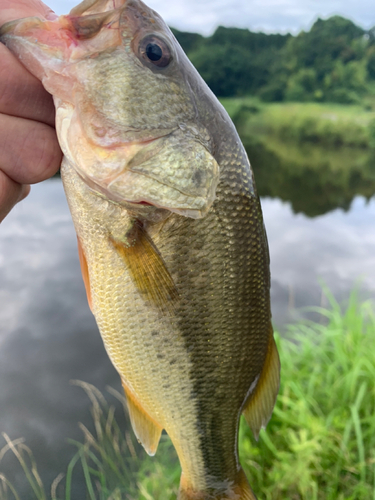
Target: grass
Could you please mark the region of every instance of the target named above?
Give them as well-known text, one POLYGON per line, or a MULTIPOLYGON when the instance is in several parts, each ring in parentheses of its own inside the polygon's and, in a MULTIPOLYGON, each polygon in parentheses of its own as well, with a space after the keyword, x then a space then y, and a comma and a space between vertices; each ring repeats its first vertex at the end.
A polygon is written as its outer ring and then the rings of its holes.
MULTIPOLYGON (((171 499, 176 498, 177 492, 180 473, 179 469, 165 472, 172 463, 178 464, 177 457, 166 435, 162 437, 159 447, 159 456, 161 460, 155 461, 148 457, 131 433, 120 429, 116 421, 114 406, 109 406, 100 391, 92 385, 79 381, 73 381, 85 391, 91 402, 91 411, 95 432, 91 433, 85 425, 79 424, 83 434, 82 442, 69 440, 76 452, 67 467, 66 473, 58 476, 50 488, 46 489, 41 480, 32 452, 24 443, 23 439, 11 441, 7 435, 3 434, 6 444, 0 452, 0 463, 7 453, 12 452, 16 456, 30 486, 28 499, 39 500, 76 500, 72 491, 74 481, 78 476, 83 477, 86 485, 86 500, 131 500, 156 498, 171 499), (163 475, 168 484, 158 482, 156 478, 163 475), (152 497, 154 490, 160 497, 152 497)), ((24 500, 17 492, 16 486, 11 484, 4 475, 0 473, 0 500, 24 500)), ((108 387, 109 392, 120 400, 127 416, 125 396, 108 387)), ((129 419, 125 428, 131 429, 129 419)))
POLYGON ((282 385, 274 415, 266 431, 262 435, 258 448, 254 449, 249 431, 242 426, 240 440, 242 444, 241 457, 249 475, 253 477, 254 491, 262 491, 262 497, 268 500, 289 499, 344 500, 375 499, 375 352, 373 345, 375 334, 375 319, 371 302, 358 305, 355 293, 344 312, 327 291, 331 305, 331 310, 317 309, 325 322, 293 326, 289 332, 290 340, 278 342, 282 364, 282 385))
MULTIPOLYGON (((330 309, 314 309, 321 317, 321 322, 298 324, 289 328, 286 338, 277 337, 282 366, 281 388, 273 416, 266 431, 262 431, 259 442, 255 443, 246 425, 241 421, 240 436, 240 458, 253 488, 261 500, 375 500, 375 348, 375 318, 371 302, 359 304, 355 292, 343 309, 327 291, 330 302, 330 309)), ((87 498, 104 500, 168 500, 176 498, 180 469, 172 447, 165 436, 155 458, 149 458, 135 445, 133 437, 121 431, 116 423, 114 411, 94 387, 80 383, 91 399, 95 431, 93 435, 82 425, 84 439, 81 443, 74 442, 77 451, 67 469, 66 475, 58 478, 48 495, 41 482, 31 453, 22 441, 8 442, 1 453, 0 458, 11 451, 16 455, 30 482, 30 499, 69 500, 74 474, 84 474, 87 486, 87 498)), ((16 488, 0 475, 0 500, 18 499, 16 488)), ((123 402, 122 395, 116 394, 123 402)))
POLYGON ((375 111, 365 105, 342 105, 330 103, 290 103, 292 102, 266 104, 249 97, 232 99, 221 99, 222 103, 235 123, 239 131, 241 138, 246 140, 246 135, 273 135, 292 143, 299 143, 308 142, 321 145, 330 148, 335 148, 345 146, 359 148, 375 148, 375 111))

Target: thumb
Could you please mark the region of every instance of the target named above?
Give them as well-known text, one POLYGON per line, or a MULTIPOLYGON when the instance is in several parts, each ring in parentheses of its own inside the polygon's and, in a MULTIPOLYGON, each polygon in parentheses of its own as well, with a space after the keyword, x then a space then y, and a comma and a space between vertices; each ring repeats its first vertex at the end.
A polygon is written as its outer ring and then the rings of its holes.
POLYGON ((10 178, 2 171, 0 169, 0 223, 14 206, 16 204, 25 198, 29 194, 30 188, 28 185, 22 185, 14 181, 10 178))

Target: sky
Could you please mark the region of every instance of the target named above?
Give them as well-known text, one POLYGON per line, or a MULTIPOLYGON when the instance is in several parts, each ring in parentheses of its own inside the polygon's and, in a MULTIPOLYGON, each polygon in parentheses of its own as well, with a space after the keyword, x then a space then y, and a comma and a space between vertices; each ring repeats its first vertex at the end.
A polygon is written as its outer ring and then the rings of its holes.
MULTIPOLYGON (((147 4, 159 13, 169 25, 183 31, 191 31, 209 35, 220 25, 247 28, 253 31, 261 31, 271 33, 298 33, 303 29, 307 31, 318 17, 325 18, 338 14, 350 19, 365 29, 375 26, 375 5, 374 0, 238 0, 145 0, 147 4)), ((73 0, 43 0, 59 14, 66 14, 77 2, 73 0)))

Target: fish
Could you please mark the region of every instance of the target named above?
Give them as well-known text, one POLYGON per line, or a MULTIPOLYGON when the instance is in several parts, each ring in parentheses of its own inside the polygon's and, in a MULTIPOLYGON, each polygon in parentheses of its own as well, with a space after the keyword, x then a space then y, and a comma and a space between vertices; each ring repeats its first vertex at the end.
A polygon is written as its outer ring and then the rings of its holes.
POLYGON ((188 59, 163 19, 140 0, 85 0, 65 15, 49 19, 27 18, 6 23, 0 30, 0 39, 41 82, 54 99, 56 110, 56 130, 64 157, 60 171, 77 236, 79 258, 88 301, 100 331, 107 352, 120 377, 125 392, 131 424, 137 438, 150 455, 155 455, 163 429, 167 432, 177 452, 182 471, 178 499, 183 500, 256 500, 238 458, 238 426, 242 413, 256 438, 270 419, 279 389, 280 365, 271 322, 269 252, 261 208, 249 160, 229 116, 188 59))

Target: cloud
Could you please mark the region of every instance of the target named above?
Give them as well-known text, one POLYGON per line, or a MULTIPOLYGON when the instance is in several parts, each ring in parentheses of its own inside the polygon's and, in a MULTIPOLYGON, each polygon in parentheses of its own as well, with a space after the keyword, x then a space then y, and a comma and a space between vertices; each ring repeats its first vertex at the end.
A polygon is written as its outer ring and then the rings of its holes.
MULTIPOLYGON (((41 185, 33 186, 30 196, 16 207, 1 225, 0 271, 0 433, 5 432, 13 439, 24 437, 28 446, 33 450, 45 484, 50 484, 59 472, 66 472, 66 467, 76 450, 66 442, 67 438, 82 439, 82 433, 78 427, 79 420, 91 428, 90 403, 82 389, 70 385, 70 379, 79 379, 92 383, 103 390, 107 384, 120 389, 120 380, 106 353, 94 319, 88 307, 79 267, 75 234, 60 180, 51 180, 41 185)), ((16 484, 22 498, 27 498, 29 491, 24 484, 25 479, 10 452, 0 464, 0 471, 4 473, 16 484)), ((84 498, 84 489, 81 496, 77 492, 74 498, 84 498)), ((79 480, 75 479, 75 488, 80 488, 79 480)), ((1 437, 0 448, 5 444, 1 437)))
MULTIPOLYGON (((149 0, 145 2, 160 14, 168 24, 182 30, 199 32, 205 34, 211 34, 218 25, 248 28, 254 31, 279 32, 290 32, 297 33, 302 29, 308 29, 316 18, 321 17, 326 18, 332 15, 337 14, 350 18, 358 24, 366 28, 371 28, 375 23, 375 17, 368 14, 373 11, 373 0, 363 0, 356 2, 349 0, 306 0, 302 2, 298 0, 207 0, 203 2, 199 0, 149 0)), ((67 13, 77 3, 70 0, 52 0, 47 3, 59 14, 67 13)))
POLYGON ((375 274, 375 235, 371 228, 371 222, 375 217, 375 200, 369 203, 363 198, 357 196, 349 213, 338 209, 319 217, 312 219, 300 214, 294 215, 289 204, 276 199, 263 199, 262 206, 270 249, 272 286, 271 291, 272 307, 274 322, 278 325, 298 319, 302 312, 295 309, 320 304, 322 298, 321 281, 327 285, 338 301, 346 300, 355 283, 359 281, 361 292, 365 298, 375 296, 375 284, 373 278, 375 274))

